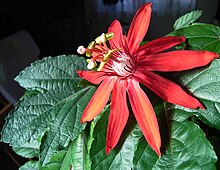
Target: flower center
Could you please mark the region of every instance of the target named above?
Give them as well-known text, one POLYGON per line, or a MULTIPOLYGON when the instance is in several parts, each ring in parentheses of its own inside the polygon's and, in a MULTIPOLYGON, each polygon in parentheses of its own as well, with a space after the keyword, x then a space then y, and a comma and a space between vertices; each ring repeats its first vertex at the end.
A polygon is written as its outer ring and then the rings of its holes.
POLYGON ((132 74, 134 70, 134 66, 132 61, 131 60, 131 59, 127 54, 123 53, 118 55, 120 56, 116 59, 120 62, 113 61, 113 70, 120 76, 126 77, 131 75, 132 74))
POLYGON ((102 33, 102 34, 89 44, 87 48, 83 46, 79 46, 77 50, 78 53, 82 54, 86 53, 86 56, 92 58, 85 60, 88 62, 87 69, 91 69, 95 68, 97 71, 101 71, 107 63, 108 70, 109 69, 114 70, 117 75, 120 76, 125 77, 129 76, 134 73, 135 63, 132 59, 128 54, 124 53, 122 49, 117 47, 114 49, 109 48, 106 43, 108 41, 115 36, 114 35, 113 33, 108 33, 106 34, 102 33))

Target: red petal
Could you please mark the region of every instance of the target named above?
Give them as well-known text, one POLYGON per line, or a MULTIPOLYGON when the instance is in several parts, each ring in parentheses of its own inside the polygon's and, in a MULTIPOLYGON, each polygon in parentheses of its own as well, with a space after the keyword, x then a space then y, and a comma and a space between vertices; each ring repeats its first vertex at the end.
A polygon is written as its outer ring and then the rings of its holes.
POLYGON ((126 42, 125 38, 122 33, 122 28, 120 22, 118 20, 114 20, 110 26, 108 30, 108 32, 112 32, 114 33, 114 37, 113 38, 109 40, 110 45, 112 49, 119 48, 124 48, 126 46, 126 42))
POLYGON ((113 89, 112 96, 110 112, 110 114, 108 122, 108 127, 106 141, 106 153, 107 155, 110 151, 110 150, 114 148, 118 142, 122 132, 126 124, 127 120, 129 116, 129 113, 126 100, 126 93, 127 81, 123 81, 118 80, 115 84, 113 89))
POLYGON ((185 41, 185 39, 184 37, 168 36, 166 37, 159 38, 149 42, 144 45, 139 47, 135 53, 137 52, 140 55, 138 56, 143 56, 145 57, 147 55, 162 52, 160 51, 164 51, 171 48, 172 47, 173 47, 185 41))
POLYGON ((154 54, 147 57, 140 61, 139 66, 141 67, 139 68, 144 67, 143 69, 159 71, 166 71, 164 72, 171 71, 179 71, 186 70, 206 65, 211 62, 214 58, 218 58, 218 54, 216 53, 211 52, 207 51, 201 51, 181 50, 176 50, 178 51, 166 52, 167 53, 154 54))
POLYGON ((128 44, 130 51, 131 55, 133 52, 133 51, 139 47, 139 45, 143 39, 147 31, 149 26, 152 9, 151 7, 151 3, 146 3, 146 4, 141 6, 134 17, 132 22, 128 31, 127 40, 128 38, 128 44))
POLYGON ((171 103, 176 104, 189 108, 196 108, 201 107, 199 108, 204 108, 200 102, 195 98, 187 94, 181 87, 167 79, 164 78, 152 72, 148 72, 146 71, 142 73, 140 73, 140 72, 135 75, 135 78, 141 83, 145 85, 159 96, 165 100, 171 103))
POLYGON ((161 141, 159 129, 155 113, 151 104, 148 98, 140 87, 138 82, 134 81, 130 81, 129 84, 128 89, 128 93, 133 112, 138 123, 148 143, 152 148, 158 155, 159 156, 161 156, 160 149, 161 145, 161 141))
POLYGON ((81 123, 85 123, 84 122, 93 120, 94 118, 95 117, 101 112, 108 101, 109 97, 114 85, 115 78, 107 78, 102 82, 93 96, 87 106, 84 111, 81 119, 81 123))
POLYGON ((75 71, 77 72, 77 73, 81 78, 85 79, 94 84, 98 84, 106 78, 106 73, 101 71, 90 71, 80 70, 75 71))

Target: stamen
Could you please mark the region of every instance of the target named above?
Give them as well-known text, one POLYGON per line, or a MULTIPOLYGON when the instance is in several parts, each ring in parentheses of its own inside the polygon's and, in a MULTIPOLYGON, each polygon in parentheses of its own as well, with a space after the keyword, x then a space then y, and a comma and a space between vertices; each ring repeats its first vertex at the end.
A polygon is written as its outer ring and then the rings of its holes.
POLYGON ((120 59, 119 61, 118 56, 124 57, 120 50, 122 50, 121 48, 109 49, 106 43, 109 40, 114 37, 114 33, 110 32, 105 34, 103 33, 93 41, 89 44, 87 48, 80 46, 77 50, 78 53, 82 54, 86 53, 86 56, 89 57, 93 56, 92 57, 92 58, 87 60, 88 64, 87 67, 88 69, 92 69, 96 67, 97 65, 96 61, 98 61, 100 63, 98 67, 97 71, 101 71, 107 62, 112 61, 116 63, 118 63, 118 70, 122 75, 124 72, 129 72, 130 69, 129 66, 126 67, 127 60, 124 64, 124 59, 120 59), (92 53, 94 52, 96 53, 92 56, 92 53), (125 70, 123 72, 123 68, 124 66, 125 70))
MULTIPOLYGON (((94 49, 96 44, 95 41, 93 41, 88 45, 87 49, 94 49)), ((88 51, 90 50, 86 51, 86 56, 89 57, 92 55, 92 51, 88 51)))
POLYGON ((108 32, 110 33, 106 33, 106 37, 108 41, 109 40, 114 37, 114 33, 112 32, 108 32))

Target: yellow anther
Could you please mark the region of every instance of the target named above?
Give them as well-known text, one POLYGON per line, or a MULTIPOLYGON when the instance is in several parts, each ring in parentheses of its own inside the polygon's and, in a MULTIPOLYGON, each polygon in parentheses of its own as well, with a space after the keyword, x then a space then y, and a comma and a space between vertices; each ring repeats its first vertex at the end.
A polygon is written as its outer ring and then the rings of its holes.
POLYGON ((98 44, 107 42, 109 40, 114 37, 114 33, 110 32, 111 33, 105 33, 107 34, 102 33, 100 37, 99 35, 95 40, 96 43, 98 44))
POLYGON ((114 33, 110 32, 105 34, 107 35, 106 36, 107 40, 109 40, 114 37, 114 33))
MULTIPOLYGON (((87 49, 94 49, 96 44, 96 43, 97 42, 93 41, 88 45, 87 49)), ((86 52, 86 56, 89 57, 92 55, 92 52, 86 52)))
POLYGON ((106 34, 102 33, 100 37, 99 35, 95 40, 96 43, 98 44, 106 42, 107 40, 106 34))

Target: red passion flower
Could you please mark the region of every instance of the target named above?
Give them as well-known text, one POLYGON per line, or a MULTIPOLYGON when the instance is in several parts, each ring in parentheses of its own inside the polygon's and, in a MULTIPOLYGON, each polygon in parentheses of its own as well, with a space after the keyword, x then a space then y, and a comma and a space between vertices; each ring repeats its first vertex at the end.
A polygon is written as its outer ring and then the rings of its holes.
POLYGON ((190 108, 204 108, 202 104, 195 98, 186 93, 180 86, 167 79, 162 77, 154 72, 169 72, 186 70, 206 65, 219 55, 213 52, 203 51, 179 50, 167 52, 162 52, 172 47, 185 41, 184 37, 169 36, 160 38, 149 42, 142 46, 140 44, 144 37, 148 29, 152 10, 150 2, 142 5, 135 15, 128 31, 127 36, 123 35, 121 26, 118 20, 113 21, 108 30, 107 34, 103 34, 95 39, 95 41, 91 42, 87 48, 80 46, 77 51, 81 54, 86 53, 87 57, 91 57, 88 61, 88 68, 92 71, 82 70, 77 71, 80 77, 85 79, 92 83, 100 85, 88 104, 83 113, 81 120, 82 123, 93 120, 103 109, 107 103, 111 94, 110 114, 108 122, 108 126, 106 140, 106 155, 115 147, 127 122, 129 115, 129 111, 127 106, 126 91, 128 94, 129 100, 135 117, 148 143, 156 153, 160 156, 161 139, 157 119, 153 108, 146 94, 140 87, 139 83, 145 85, 163 99, 168 102, 190 108), (99 63, 98 68, 93 70, 97 65, 99 63), (109 46, 106 44, 109 40, 109 46))

